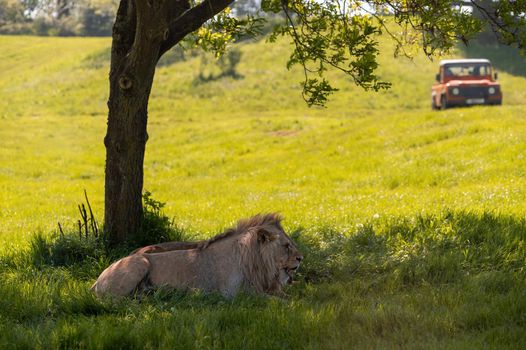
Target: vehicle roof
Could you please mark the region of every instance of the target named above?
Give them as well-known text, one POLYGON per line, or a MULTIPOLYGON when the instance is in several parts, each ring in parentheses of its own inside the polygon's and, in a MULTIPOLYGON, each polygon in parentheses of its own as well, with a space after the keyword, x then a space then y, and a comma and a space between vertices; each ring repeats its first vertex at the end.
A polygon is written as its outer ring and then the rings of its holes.
POLYGON ((447 64, 453 64, 472 63, 486 63, 490 64, 490 61, 487 59, 447 59, 445 60, 441 60, 440 62, 440 66, 447 64))

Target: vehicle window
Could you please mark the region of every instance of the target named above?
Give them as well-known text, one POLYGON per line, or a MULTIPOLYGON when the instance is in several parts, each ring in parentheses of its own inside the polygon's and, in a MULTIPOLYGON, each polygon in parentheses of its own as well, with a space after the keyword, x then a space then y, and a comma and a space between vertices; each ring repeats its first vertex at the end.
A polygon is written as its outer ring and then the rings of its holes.
POLYGON ((491 74, 491 69, 489 65, 485 64, 453 64, 451 65, 446 65, 444 71, 445 76, 450 77, 481 76, 487 76, 491 74))

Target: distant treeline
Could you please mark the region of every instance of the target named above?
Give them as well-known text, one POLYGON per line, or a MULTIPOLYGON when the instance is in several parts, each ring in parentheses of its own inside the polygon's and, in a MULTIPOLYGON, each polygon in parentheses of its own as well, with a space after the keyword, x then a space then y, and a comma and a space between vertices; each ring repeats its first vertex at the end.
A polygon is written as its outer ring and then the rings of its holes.
MULTIPOLYGON (((9 34, 51 36, 111 36, 112 28, 119 0, 0 0, 0 34, 9 34)), ((242 16, 250 13, 254 14, 259 7, 260 0, 237 0, 232 7, 234 14, 242 16)))
POLYGON ((0 34, 16 34, 62 36, 110 36, 117 7, 117 1, 107 0, 0 0, 0 34))

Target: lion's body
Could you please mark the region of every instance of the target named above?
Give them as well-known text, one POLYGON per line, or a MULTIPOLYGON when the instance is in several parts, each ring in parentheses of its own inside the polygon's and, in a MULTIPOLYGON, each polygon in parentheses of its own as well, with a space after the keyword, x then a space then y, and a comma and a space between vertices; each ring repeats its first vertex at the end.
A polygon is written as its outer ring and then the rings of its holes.
POLYGON ((206 292, 217 291, 226 296, 233 296, 243 287, 244 281, 239 254, 224 254, 232 248, 229 241, 225 241, 214 244, 206 249, 207 254, 203 254, 204 251, 199 249, 183 250, 148 255, 151 266, 149 278, 151 283, 155 286, 166 285, 177 288, 192 289, 200 289, 206 292))
MULTIPOLYGON (((255 291, 259 293, 281 294, 283 285, 290 281, 302 258, 290 239, 281 228, 279 216, 272 214, 260 215, 238 223, 237 227, 206 241, 199 242, 198 247, 193 249, 179 249, 167 251, 143 252, 139 251, 114 263, 101 274, 91 289, 98 295, 126 296, 150 287, 168 286, 179 289, 200 289, 206 292, 217 291, 227 297, 232 297, 243 289, 255 291)), ((172 245, 178 249, 183 246, 172 245)))

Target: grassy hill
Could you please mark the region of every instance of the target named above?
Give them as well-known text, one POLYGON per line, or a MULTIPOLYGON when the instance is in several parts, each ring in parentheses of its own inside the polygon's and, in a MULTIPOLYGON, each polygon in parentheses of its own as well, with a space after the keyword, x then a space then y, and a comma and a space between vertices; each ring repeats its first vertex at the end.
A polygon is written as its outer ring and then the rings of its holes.
MULTIPOLYGON (((363 92, 347 78, 333 74, 338 91, 326 108, 307 108, 300 95, 301 72, 285 70, 288 43, 246 42, 237 46, 243 56, 237 72, 243 77, 196 83, 201 63, 199 56, 159 67, 151 96, 144 187, 166 205, 165 212, 186 232, 203 238, 215 234, 238 219, 258 212, 279 211, 285 216, 285 229, 301 233, 297 239, 306 257, 299 284, 290 288, 291 298, 285 301, 244 296, 231 301, 194 294, 157 294, 140 301, 132 300, 116 303, 95 300, 87 290, 98 274, 109 262, 109 256, 70 267, 35 266, 29 255, 33 233, 56 231, 58 221, 71 230, 78 218, 77 207, 86 188, 98 219, 102 219, 104 160, 109 39, 0 37, 0 295, 0 347, 104 347, 116 344, 123 348, 284 348, 520 348, 526 346, 525 328, 526 198, 526 142, 524 61, 512 52, 495 57, 504 94, 503 107, 474 107, 435 112, 430 110, 430 90, 438 64, 418 55, 413 61, 392 56, 392 44, 382 37, 381 78, 393 82, 393 88, 383 93, 363 92)), ((454 56, 474 56, 481 48, 460 49, 454 56)))

